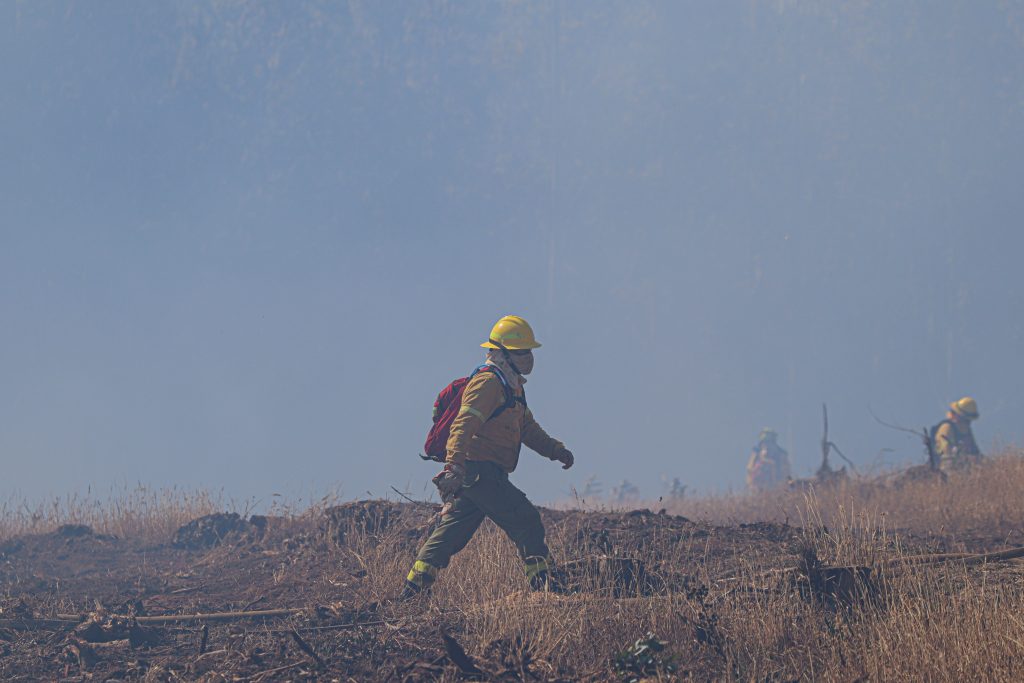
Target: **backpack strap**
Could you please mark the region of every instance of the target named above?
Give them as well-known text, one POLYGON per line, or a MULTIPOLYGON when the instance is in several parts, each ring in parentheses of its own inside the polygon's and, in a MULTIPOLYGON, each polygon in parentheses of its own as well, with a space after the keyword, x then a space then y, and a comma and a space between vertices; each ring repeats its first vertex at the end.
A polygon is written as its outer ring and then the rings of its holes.
POLYGON ((496 375, 501 382, 505 398, 504 404, 498 407, 488 419, 492 419, 496 417, 506 410, 514 406, 516 402, 521 402, 526 408, 525 394, 525 390, 522 397, 515 396, 511 387, 500 369, 493 365, 484 364, 477 367, 470 376, 471 378, 482 372, 490 372, 496 375))
POLYGON ((951 420, 947 419, 942 421, 950 425, 954 440, 954 444, 951 445, 957 446, 960 442, 962 438, 962 435, 955 422, 951 420))
POLYGON ((953 446, 960 440, 960 433, 955 423, 947 418, 942 420, 931 428, 930 433, 931 441, 935 444, 938 433, 942 426, 948 424, 951 428, 953 435, 954 443, 948 445, 953 446))

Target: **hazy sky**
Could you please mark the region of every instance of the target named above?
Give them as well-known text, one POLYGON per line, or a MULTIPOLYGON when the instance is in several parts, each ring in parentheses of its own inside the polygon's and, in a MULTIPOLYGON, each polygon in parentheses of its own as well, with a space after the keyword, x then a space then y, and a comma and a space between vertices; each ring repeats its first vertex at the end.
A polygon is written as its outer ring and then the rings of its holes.
POLYGON ((918 442, 875 424, 867 409, 916 429, 939 419, 947 402, 969 392, 980 401, 979 443, 1024 442, 1024 290, 1020 278, 1024 255, 1024 2, 1013 0, 602 2, 56 2, 7 0, 0 5, 0 443, 4 472, 1 494, 37 497, 126 482, 221 489, 238 498, 340 490, 346 496, 385 495, 392 484, 422 494, 436 468, 417 460, 437 390, 481 361, 480 343, 497 317, 513 312, 529 319, 543 344, 527 393, 538 420, 576 453, 578 466, 568 473, 526 450, 514 480, 539 501, 558 499, 593 474, 609 489, 624 477, 656 496, 664 474, 704 491, 740 486, 748 450, 762 426, 776 426, 800 474, 817 467, 821 402, 829 402, 833 440, 861 466, 889 447, 891 462, 923 459, 918 442))

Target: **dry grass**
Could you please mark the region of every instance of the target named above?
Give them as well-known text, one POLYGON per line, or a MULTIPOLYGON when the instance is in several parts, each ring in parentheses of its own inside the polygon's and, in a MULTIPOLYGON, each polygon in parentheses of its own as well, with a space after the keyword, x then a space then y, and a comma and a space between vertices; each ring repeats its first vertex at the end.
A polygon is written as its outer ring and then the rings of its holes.
POLYGON ((93 495, 91 489, 82 495, 71 495, 44 503, 31 503, 21 500, 10 500, 0 503, 0 541, 19 535, 48 533, 65 524, 85 524, 100 533, 160 543, 167 541, 178 528, 192 519, 224 509, 225 504, 221 495, 203 491, 194 492, 177 489, 153 489, 140 485, 133 488, 114 489, 106 496, 93 495))
MULTIPOLYGON (((802 680, 837 681, 865 680, 902 681, 1020 680, 1022 671, 1024 590, 1018 572, 993 580, 987 572, 956 565, 920 569, 889 578, 877 602, 856 602, 849 606, 806 599, 783 581, 759 593, 731 591, 708 574, 699 578, 706 591, 687 591, 620 599, 589 595, 561 597, 524 594, 517 561, 491 529, 460 556, 435 591, 422 618, 427 624, 452 624, 471 653, 483 655, 496 649, 522 658, 524 651, 540 673, 553 678, 571 671, 573 678, 606 680, 615 676, 612 666, 616 654, 649 631, 667 643, 676 676, 700 680, 775 681, 802 680)), ((842 564, 867 558, 899 557, 894 541, 881 532, 870 537, 841 529, 807 539, 820 556, 842 564)), ((735 569, 739 585, 757 587, 762 570, 741 564, 735 569)), ((386 560, 394 582, 403 569, 386 560)))
MULTIPOLYGON (((666 642, 676 671, 661 670, 655 677, 705 680, 770 681, 905 681, 1020 680, 1024 670, 1024 573, 1018 563, 972 567, 961 562, 891 571, 884 564, 922 551, 923 545, 908 546, 910 536, 949 537, 948 549, 956 549, 956 539, 986 535, 990 547, 1004 547, 1008 531, 1024 527, 1024 459, 1009 451, 991 459, 987 466, 951 479, 916 481, 897 487, 879 482, 849 481, 833 488, 748 497, 740 496, 678 502, 668 511, 723 523, 787 520, 802 525, 802 545, 828 566, 863 566, 872 571, 869 585, 860 584, 868 597, 847 602, 804 595, 782 575, 766 581, 764 562, 740 556, 733 558, 730 581, 723 582, 717 567, 694 565, 691 540, 669 542, 642 559, 653 565, 669 565, 676 556, 695 581, 689 589, 668 589, 659 594, 618 599, 599 595, 560 597, 525 594, 519 563, 507 541, 492 527, 486 527, 442 576, 423 615, 428 623, 449 623, 461 632, 468 650, 481 656, 499 651, 514 660, 525 652, 536 671, 553 678, 571 671, 573 678, 601 680, 618 677, 612 665, 617 653, 650 631, 666 642)), ((378 544, 371 566, 380 579, 377 590, 381 597, 393 591, 407 565, 394 557, 409 554, 378 544)), ((554 554, 566 558, 574 530, 551 525, 554 554)), ((787 564, 798 564, 797 553, 790 553, 787 564)))
MULTIPOLYGON (((1024 457, 1010 450, 990 459, 987 465, 944 482, 926 479, 897 486, 888 478, 754 496, 732 496, 665 502, 658 505, 699 522, 660 526, 646 517, 651 532, 640 543, 618 551, 665 580, 653 591, 636 587, 617 597, 598 589, 567 597, 527 593, 520 563, 507 539, 489 522, 443 573, 432 594, 410 604, 391 604, 420 540, 405 521, 372 533, 353 531, 342 546, 326 551, 324 575, 333 576, 331 566, 345 566, 349 585, 339 597, 352 610, 379 603, 378 614, 398 623, 365 631, 367 656, 436 659, 439 626, 454 635, 490 676, 511 680, 630 680, 618 654, 650 632, 667 645, 646 670, 634 667, 634 678, 755 681, 902 681, 1021 680, 1024 670, 1024 576, 1020 564, 972 565, 961 562, 892 568, 893 562, 921 552, 994 549, 1021 544, 1024 525, 1024 457), (812 561, 831 567, 862 567, 864 578, 847 594, 814 591, 797 572, 779 572, 812 561), (771 520, 793 524, 798 528, 732 526, 771 520), (358 583, 351 583, 352 567, 366 572, 358 583)), ((216 496, 136 489, 112 500, 71 499, 35 509, 6 505, 0 512, 0 536, 46 531, 65 523, 87 523, 102 532, 165 541, 182 522, 224 507, 216 496)), ((583 536, 604 524, 600 514, 552 513, 547 526, 553 555, 562 561, 599 550, 583 536)), ((322 511, 317 507, 290 515, 313 530, 322 511)), ((326 653, 333 642, 327 634, 316 646, 326 653)), ((459 677, 450 666, 439 678, 454 681, 459 677)), ((608 523, 620 525, 631 519, 620 515, 608 523)), ((600 585, 601 576, 583 577, 600 585)))
MULTIPOLYGON (((1024 529, 1024 506, 1020 497, 1024 487, 1024 453, 1016 450, 1006 450, 985 460, 984 465, 968 472, 955 474, 948 483, 934 477, 900 484, 898 472, 865 479, 850 478, 835 485, 815 488, 813 505, 823 524, 845 523, 850 510, 862 511, 877 519, 887 519, 890 526, 917 533, 961 534, 1024 529)), ((667 500, 653 505, 667 508, 669 512, 719 524, 733 524, 758 521, 800 522, 808 507, 807 489, 781 490, 756 495, 736 494, 667 500)))

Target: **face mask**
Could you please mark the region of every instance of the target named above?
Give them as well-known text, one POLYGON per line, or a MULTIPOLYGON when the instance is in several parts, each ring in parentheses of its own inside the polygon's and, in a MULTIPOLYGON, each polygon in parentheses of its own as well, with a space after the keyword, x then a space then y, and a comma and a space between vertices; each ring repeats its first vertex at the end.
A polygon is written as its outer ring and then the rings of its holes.
POLYGON ((534 357, 532 353, 520 356, 514 354, 510 354, 510 359, 517 370, 523 375, 529 375, 532 371, 534 367, 534 357))

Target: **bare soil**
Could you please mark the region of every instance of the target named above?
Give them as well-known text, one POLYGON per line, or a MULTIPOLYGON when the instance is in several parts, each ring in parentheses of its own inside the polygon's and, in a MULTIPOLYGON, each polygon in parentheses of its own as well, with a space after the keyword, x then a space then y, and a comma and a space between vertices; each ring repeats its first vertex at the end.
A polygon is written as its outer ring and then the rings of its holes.
MULTIPOLYGON (((292 518, 215 515, 195 520, 159 544, 95 533, 83 525, 66 525, 51 533, 15 537, 0 545, 0 676, 5 680, 283 681, 288 680, 567 680, 616 678, 610 656, 584 671, 546 661, 521 642, 498 638, 486 643, 463 638, 478 600, 469 588, 440 604, 431 596, 400 604, 393 601, 416 547, 436 522, 436 506, 365 500, 292 518), (139 617, 284 609, 298 609, 294 616, 147 624, 139 617)), ((574 596, 535 596, 525 591, 525 580, 511 573, 491 594, 519 607, 556 602, 561 609, 595 599, 621 603, 646 599, 655 611, 658 596, 677 596, 699 606, 692 627, 702 654, 673 675, 703 679, 701 657, 715 657, 715 619, 703 610, 729 576, 752 576, 799 565, 807 550, 807 532, 787 524, 763 523, 716 526, 661 512, 593 512, 542 510, 551 545, 574 596)), ((931 538, 903 537, 901 553, 957 549, 995 550, 1007 547, 1006 536, 972 538, 969 544, 931 538)), ((440 581, 464 579, 469 568, 456 562, 440 581)), ((502 548, 505 542, 494 529, 482 529, 483 542, 502 548)), ((501 567, 482 566, 474 571, 502 574, 501 567)), ((633 641, 630 634, 621 635, 623 649, 633 641)))

